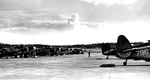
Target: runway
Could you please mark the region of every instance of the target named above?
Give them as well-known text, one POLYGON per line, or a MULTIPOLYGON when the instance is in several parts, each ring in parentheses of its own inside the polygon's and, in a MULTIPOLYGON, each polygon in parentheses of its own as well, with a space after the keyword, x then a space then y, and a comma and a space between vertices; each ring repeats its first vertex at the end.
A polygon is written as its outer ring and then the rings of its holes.
POLYGON ((123 66, 123 64, 122 63, 126 60, 122 60, 114 57, 110 57, 107 61, 106 56, 101 55, 101 53, 91 53, 91 58, 90 56, 89 58, 87 53, 84 54, 76 55, 69 55, 59 56, 49 57, 29 58, 4 59, 0 59, 0 80, 149 80, 150 78, 150 62, 141 61, 137 61, 129 60, 127 66, 123 66), (99 66, 103 64, 114 64, 117 66, 111 67, 101 67, 99 66))

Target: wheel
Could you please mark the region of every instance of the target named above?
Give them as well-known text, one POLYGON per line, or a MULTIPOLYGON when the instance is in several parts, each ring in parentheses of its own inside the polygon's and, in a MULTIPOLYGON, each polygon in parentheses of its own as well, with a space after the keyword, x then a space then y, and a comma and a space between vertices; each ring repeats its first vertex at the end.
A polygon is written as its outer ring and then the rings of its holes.
POLYGON ((126 66, 127 64, 127 62, 123 62, 123 65, 126 66))
POLYGON ((105 58, 108 59, 110 57, 108 56, 105 58))

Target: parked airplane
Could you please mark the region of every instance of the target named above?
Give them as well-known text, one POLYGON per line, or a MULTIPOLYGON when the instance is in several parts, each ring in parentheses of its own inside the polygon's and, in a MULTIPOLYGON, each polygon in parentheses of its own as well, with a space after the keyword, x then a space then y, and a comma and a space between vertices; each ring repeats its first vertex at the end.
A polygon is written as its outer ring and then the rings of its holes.
POLYGON ((124 35, 120 35, 118 38, 116 46, 116 49, 111 49, 106 48, 106 45, 107 44, 103 45, 103 47, 101 48, 104 48, 105 46, 106 49, 102 49, 102 51, 102 53, 108 56, 111 55, 113 55, 119 58, 127 60, 125 62, 123 62, 123 65, 127 65, 127 61, 129 59, 138 60, 146 60, 144 61, 149 62, 150 60, 150 47, 149 43, 144 44, 136 46, 131 46, 130 42, 129 41, 124 35))
POLYGON ((110 47, 109 43, 103 43, 102 46, 101 50, 102 48, 102 54, 107 56, 106 59, 110 58, 108 57, 111 56, 115 56, 115 55, 117 52, 117 50, 113 48, 110 47))

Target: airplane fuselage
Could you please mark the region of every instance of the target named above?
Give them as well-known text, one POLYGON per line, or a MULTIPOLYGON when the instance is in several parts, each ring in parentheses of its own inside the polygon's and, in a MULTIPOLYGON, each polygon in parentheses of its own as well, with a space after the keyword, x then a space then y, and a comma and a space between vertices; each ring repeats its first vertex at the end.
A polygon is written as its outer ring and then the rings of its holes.
POLYGON ((119 53, 117 53, 117 57, 124 59, 128 59, 141 60, 150 61, 150 46, 146 46, 144 47, 136 48, 125 50, 119 53), (121 53, 121 54, 120 55, 120 53, 121 53))

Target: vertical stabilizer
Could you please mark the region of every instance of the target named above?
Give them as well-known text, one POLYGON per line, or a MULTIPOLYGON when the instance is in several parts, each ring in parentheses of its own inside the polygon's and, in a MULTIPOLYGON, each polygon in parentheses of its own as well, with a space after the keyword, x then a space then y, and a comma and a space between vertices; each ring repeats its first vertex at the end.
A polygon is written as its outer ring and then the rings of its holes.
POLYGON ((131 49, 132 47, 128 39, 123 35, 119 35, 117 42, 117 50, 120 52, 124 50, 131 49))
POLYGON ((103 43, 102 46, 101 50, 102 48, 102 54, 105 55, 105 52, 111 49, 109 44, 107 43, 103 43))

